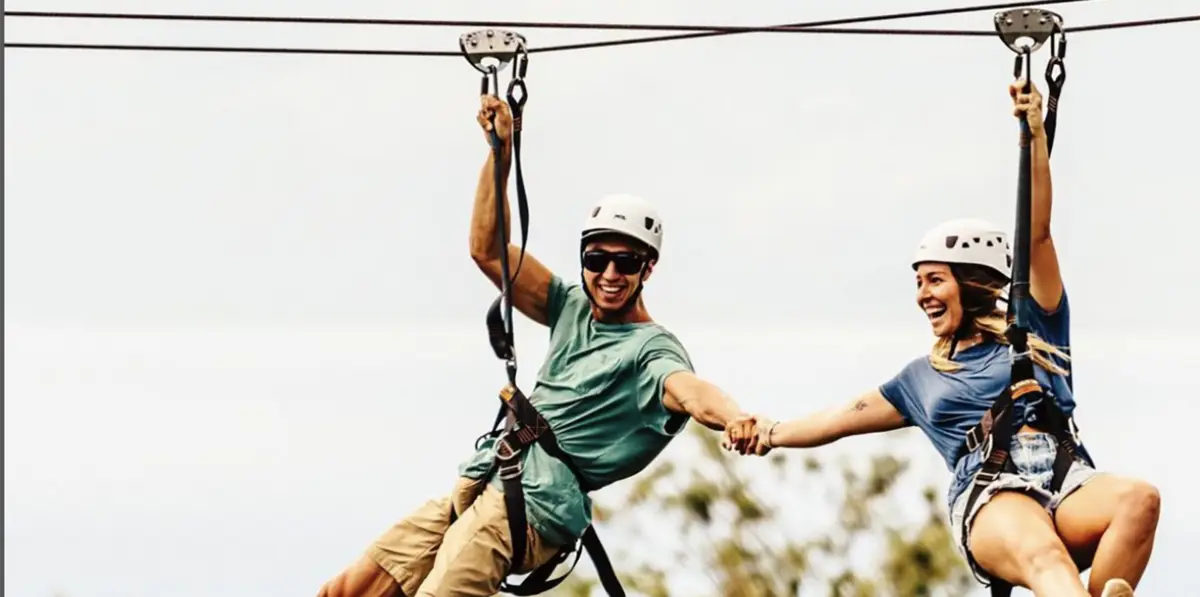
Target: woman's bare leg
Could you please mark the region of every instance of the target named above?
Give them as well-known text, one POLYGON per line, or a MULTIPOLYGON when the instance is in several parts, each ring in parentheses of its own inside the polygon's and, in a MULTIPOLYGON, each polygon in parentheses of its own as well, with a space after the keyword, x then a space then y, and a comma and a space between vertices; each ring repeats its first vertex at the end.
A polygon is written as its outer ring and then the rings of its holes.
POLYGON ((1080 578, 1079 571, 1055 529, 1054 523, 1041 505, 1030 497, 1013 491, 1001 491, 992 497, 979 511, 970 530, 969 543, 971 554, 979 565, 992 574, 1014 584, 1027 587, 1038 597, 1090 597, 1080 578))
POLYGON ((1106 474, 1096 477, 1066 498, 1057 510, 1055 517, 1058 533, 1067 547, 1079 560, 1091 562, 1092 569, 1087 587, 1093 596, 1100 596, 1106 581, 1115 578, 1123 579, 1136 589, 1150 558, 1159 517, 1160 499, 1159 493, 1153 485, 1139 480, 1106 474))

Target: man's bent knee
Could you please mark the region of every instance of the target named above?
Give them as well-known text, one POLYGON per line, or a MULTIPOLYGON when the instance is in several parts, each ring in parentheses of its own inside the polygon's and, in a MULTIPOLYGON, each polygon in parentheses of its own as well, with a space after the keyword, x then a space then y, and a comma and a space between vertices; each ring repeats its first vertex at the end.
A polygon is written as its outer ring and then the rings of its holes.
POLYGON ((360 560, 326 583, 319 591, 318 597, 404 597, 400 586, 393 577, 369 556, 364 556, 360 560))
POLYGON ((429 501, 384 532, 367 550, 367 559, 381 568, 394 579, 406 594, 414 594, 430 571, 450 525, 451 495, 439 499, 429 501))

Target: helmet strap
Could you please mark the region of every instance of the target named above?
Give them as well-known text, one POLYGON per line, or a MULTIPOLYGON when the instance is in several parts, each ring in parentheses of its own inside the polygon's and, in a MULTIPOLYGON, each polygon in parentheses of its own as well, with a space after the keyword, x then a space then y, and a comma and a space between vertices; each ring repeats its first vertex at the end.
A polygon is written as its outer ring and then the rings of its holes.
POLYGON ((952 337, 950 347, 947 358, 948 359, 952 360, 955 354, 958 342, 962 339, 965 334, 964 331, 967 326, 963 325, 957 330, 952 337))

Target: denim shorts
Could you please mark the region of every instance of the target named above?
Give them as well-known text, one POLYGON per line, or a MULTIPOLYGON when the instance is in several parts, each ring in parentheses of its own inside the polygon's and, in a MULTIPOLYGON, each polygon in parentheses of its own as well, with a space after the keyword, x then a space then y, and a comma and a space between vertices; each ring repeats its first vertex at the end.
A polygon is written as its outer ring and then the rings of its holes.
POLYGON ((957 547, 970 566, 976 578, 985 585, 990 583, 987 573, 974 560, 969 553, 969 530, 981 507, 985 504, 998 492, 1004 490, 1016 490, 1031 497, 1041 504, 1052 518, 1064 499, 1100 473, 1079 459, 1072 464, 1058 492, 1050 491, 1057 445, 1053 435, 1046 433, 1015 434, 1011 443, 1010 456, 1017 473, 1003 473, 980 493, 969 515, 965 515, 966 506, 973 484, 954 499, 950 515, 950 525, 957 547))

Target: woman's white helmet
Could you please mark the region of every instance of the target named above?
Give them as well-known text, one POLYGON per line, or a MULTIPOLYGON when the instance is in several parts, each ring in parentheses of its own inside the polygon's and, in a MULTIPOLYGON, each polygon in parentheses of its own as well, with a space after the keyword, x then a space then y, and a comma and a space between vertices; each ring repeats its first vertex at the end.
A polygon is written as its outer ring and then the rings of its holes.
POLYGON ((964 218, 942 222, 928 231, 921 240, 915 254, 912 265, 914 269, 922 262, 939 262, 951 264, 968 264, 990 268, 1007 280, 1011 279, 1012 260, 1007 232, 984 220, 972 218, 964 218))
POLYGON ((592 208, 582 229, 581 242, 585 243, 591 238, 599 235, 615 233, 631 237, 646 244, 658 255, 661 251, 663 232, 662 221, 654 207, 648 202, 637 196, 626 194, 613 194, 601 198, 592 208))

